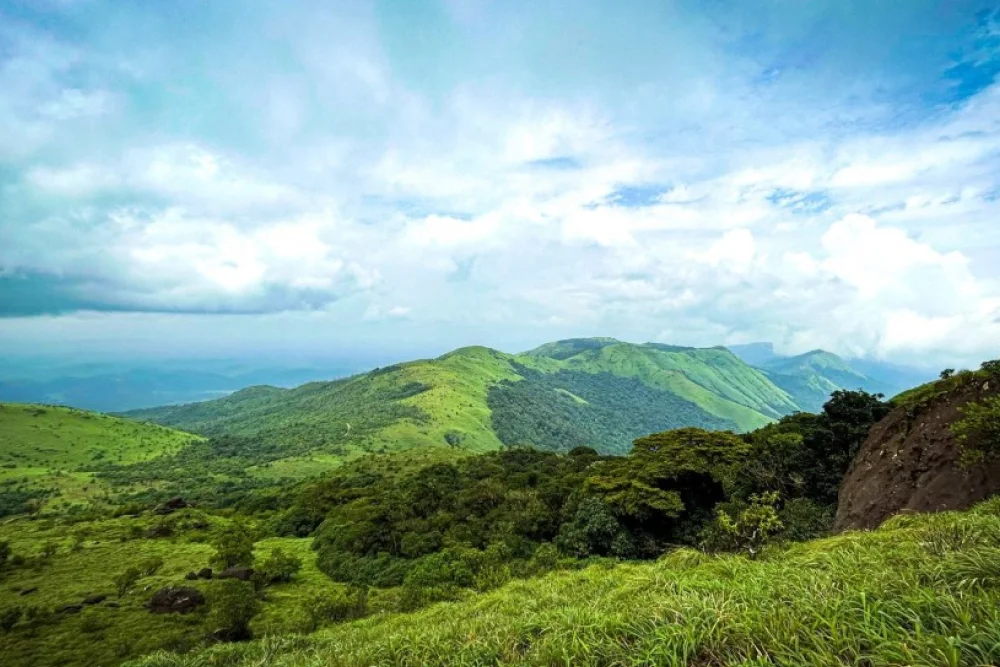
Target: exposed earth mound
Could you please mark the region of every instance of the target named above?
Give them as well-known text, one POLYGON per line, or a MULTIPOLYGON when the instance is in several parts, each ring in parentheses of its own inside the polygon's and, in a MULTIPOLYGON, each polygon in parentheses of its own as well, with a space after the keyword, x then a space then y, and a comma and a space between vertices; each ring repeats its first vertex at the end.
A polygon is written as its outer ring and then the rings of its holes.
POLYGON ((839 504, 834 526, 835 531, 875 528, 892 515, 905 511, 924 512, 965 509, 989 496, 1000 492, 1000 460, 966 466, 958 461, 963 451, 950 426, 962 417, 961 410, 967 405, 1000 394, 1000 378, 970 373, 968 377, 955 377, 920 388, 900 397, 894 410, 873 427, 849 469, 839 492, 839 504))

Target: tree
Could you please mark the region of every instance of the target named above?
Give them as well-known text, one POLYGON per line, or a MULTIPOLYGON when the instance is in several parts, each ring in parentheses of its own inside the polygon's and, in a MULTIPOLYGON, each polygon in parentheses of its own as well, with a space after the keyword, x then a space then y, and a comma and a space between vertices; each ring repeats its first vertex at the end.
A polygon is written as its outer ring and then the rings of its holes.
POLYGON ((570 555, 581 558, 592 556, 612 556, 627 557, 633 550, 633 544, 628 533, 605 502, 598 497, 587 497, 580 504, 572 520, 563 525, 555 542, 561 551, 570 555))
POLYGON ((248 530, 243 525, 234 524, 217 532, 211 544, 216 550, 210 562, 214 566, 221 570, 239 565, 248 566, 253 565, 253 549, 254 541, 248 530))
POLYGON ((266 584, 289 582, 298 573, 302 566, 302 561, 293 555, 287 553, 280 548, 273 548, 267 558, 255 568, 255 575, 261 583, 266 584))
POLYGON ((135 567, 129 567, 113 579, 114 584, 119 598, 123 597, 135 584, 141 576, 140 570, 135 567))
POLYGON ((243 641, 251 638, 250 623, 259 611, 259 602, 252 584, 234 579, 226 579, 216 583, 211 598, 211 607, 214 620, 218 627, 220 636, 229 641, 243 641))
POLYGON ((951 368, 942 370, 940 374, 940 379, 945 380, 950 378, 955 374, 955 369, 951 368))
POLYGON ((776 491, 751 496, 749 505, 738 511, 731 513, 721 509, 717 511, 715 537, 718 541, 716 545, 734 551, 742 552, 752 559, 756 558, 762 548, 772 536, 782 530, 783 524, 779 518, 776 506, 779 500, 779 495, 776 491))

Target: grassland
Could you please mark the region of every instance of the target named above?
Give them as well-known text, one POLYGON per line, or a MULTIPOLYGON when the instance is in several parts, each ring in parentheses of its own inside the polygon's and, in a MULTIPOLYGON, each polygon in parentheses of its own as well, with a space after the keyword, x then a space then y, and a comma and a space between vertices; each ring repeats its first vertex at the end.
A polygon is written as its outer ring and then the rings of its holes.
POLYGON ((91 472, 104 463, 128 465, 175 453, 199 437, 154 424, 146 424, 72 408, 24 404, 2 403, 0 407, 0 494, 14 489, 51 491, 55 494, 45 501, 48 505, 77 503, 98 495, 104 488, 91 472))
POLYGON ((309 636, 270 636, 250 643, 223 645, 188 655, 161 652, 132 663, 133 667, 200 667, 204 665, 306 667, 476 665, 682 665, 784 666, 995 665, 1000 655, 1000 498, 967 512, 897 517, 877 531, 848 534, 770 551, 754 562, 738 555, 713 557, 687 550, 676 551, 651 564, 628 564, 549 574, 539 579, 515 582, 493 592, 407 614, 386 614, 326 629, 309 636))

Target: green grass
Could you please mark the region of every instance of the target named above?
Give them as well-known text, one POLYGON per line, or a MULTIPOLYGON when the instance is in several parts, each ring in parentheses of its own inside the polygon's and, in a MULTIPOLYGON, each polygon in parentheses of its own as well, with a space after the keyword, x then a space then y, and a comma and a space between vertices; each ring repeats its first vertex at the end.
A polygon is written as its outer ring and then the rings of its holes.
POLYGON ((477 665, 782 665, 786 666, 993 665, 1000 656, 1000 498, 967 512, 897 517, 877 531, 847 534, 767 553, 758 562, 735 556, 711 557, 686 549, 651 564, 632 564, 554 573, 535 580, 515 582, 493 592, 407 614, 387 614, 323 630, 311 636, 272 636, 247 644, 219 646, 189 655, 159 653, 132 663, 135 667, 265 666, 302 667, 477 665))
POLYGON ((92 412, 56 406, 4 403, 0 407, 0 491, 16 488, 44 489, 55 493, 45 505, 81 503, 101 493, 105 487, 90 473, 104 463, 133 464, 176 452, 199 437, 154 424, 146 424, 92 412))

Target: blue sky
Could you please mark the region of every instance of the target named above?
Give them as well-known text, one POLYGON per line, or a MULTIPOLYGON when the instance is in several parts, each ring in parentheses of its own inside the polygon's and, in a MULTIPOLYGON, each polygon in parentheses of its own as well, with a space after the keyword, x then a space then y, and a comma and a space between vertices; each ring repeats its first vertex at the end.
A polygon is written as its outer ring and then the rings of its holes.
POLYGON ((696 345, 772 340, 786 353, 816 348, 919 365, 973 365, 1000 352, 1000 18, 995 1, 586 2, 459 0, 339 2, 0 0, 0 344, 12 354, 191 354, 364 351, 405 358, 478 342, 513 351, 565 336, 598 335, 696 345))

